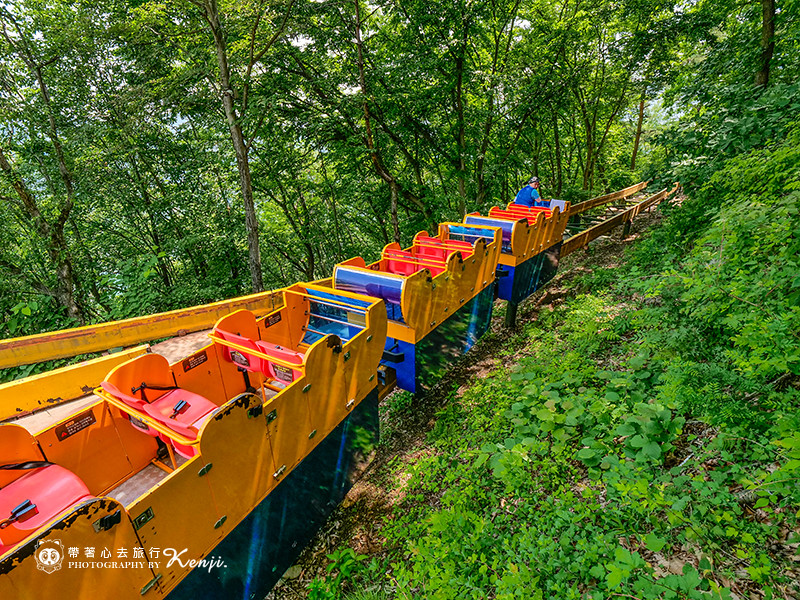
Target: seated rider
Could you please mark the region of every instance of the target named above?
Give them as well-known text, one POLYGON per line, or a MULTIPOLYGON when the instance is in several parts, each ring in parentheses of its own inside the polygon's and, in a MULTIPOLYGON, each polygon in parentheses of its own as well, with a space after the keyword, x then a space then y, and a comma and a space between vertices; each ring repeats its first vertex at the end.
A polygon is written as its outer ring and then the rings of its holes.
POLYGON ((549 206, 546 201, 541 200, 539 192, 539 177, 533 176, 527 181, 527 185, 518 192, 514 200, 514 204, 519 204, 527 207, 540 206, 549 206))

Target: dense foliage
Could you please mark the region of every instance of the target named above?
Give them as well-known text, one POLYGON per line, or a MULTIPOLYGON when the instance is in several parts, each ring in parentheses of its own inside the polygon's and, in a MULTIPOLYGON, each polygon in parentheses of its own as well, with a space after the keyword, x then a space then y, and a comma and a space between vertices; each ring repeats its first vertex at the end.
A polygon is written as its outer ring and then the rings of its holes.
POLYGON ((331 577, 311 584, 310 598, 648 598, 795 598, 800 592, 797 564, 800 539, 800 409, 800 139, 796 3, 779 4, 770 86, 752 86, 760 47, 748 42, 756 30, 757 7, 699 2, 687 13, 685 37, 675 39, 686 62, 670 74, 663 91, 672 111, 655 134, 665 167, 660 180, 680 179, 688 196, 681 204, 661 207, 667 219, 616 268, 598 268, 573 281, 571 299, 552 313, 544 313, 522 333, 528 348, 516 367, 475 383, 462 397, 453 396, 428 437, 430 451, 387 480, 403 498, 383 527, 387 540, 380 559, 369 560, 344 547, 329 556, 331 577))
POLYGON ((181 307, 329 274, 334 262, 359 254, 373 258, 384 244, 468 211, 508 201, 529 173, 543 178, 545 195, 577 200, 645 178, 683 184, 688 199, 664 209, 666 220, 615 270, 599 268, 575 282, 571 300, 524 330, 528 349, 516 368, 478 382, 439 416, 427 453, 410 470, 404 501, 386 527, 387 561, 368 561, 347 547, 332 554, 331 578, 312 585, 312 598, 336 598, 343 588, 362 588, 380 598, 797 598, 800 333, 800 5, 798 1, 640 0, 573 2, 566 0, 263 0, 169 0, 161 1, 9 0, 0 7, 0 338, 181 307))
POLYGON ((384 525, 386 559, 370 561, 348 549, 330 555, 333 578, 312 584, 310 598, 338 598, 346 586, 371 590, 372 596, 356 593, 352 598, 664 598, 794 598, 800 593, 797 563, 800 538, 800 280, 800 131, 795 125, 784 140, 727 160, 691 200, 663 208, 668 218, 616 268, 597 268, 572 280, 569 300, 553 312, 544 311, 523 333, 526 350, 516 366, 473 384, 462 397, 453 396, 428 436, 429 452, 390 478, 404 498, 384 525))
POLYGON ((637 108, 653 99, 671 75, 678 48, 669 37, 692 28, 672 1, 575 3, 538 0, 423 1, 387 0, 372 4, 328 0, 87 2, 83 0, 13 0, 0 7, 0 237, 0 337, 13 337, 73 325, 166 310, 327 275, 335 262, 359 254, 374 257, 384 244, 474 209, 508 201, 531 172, 542 177, 546 195, 575 200, 649 176, 664 153, 648 142, 648 120, 637 108))

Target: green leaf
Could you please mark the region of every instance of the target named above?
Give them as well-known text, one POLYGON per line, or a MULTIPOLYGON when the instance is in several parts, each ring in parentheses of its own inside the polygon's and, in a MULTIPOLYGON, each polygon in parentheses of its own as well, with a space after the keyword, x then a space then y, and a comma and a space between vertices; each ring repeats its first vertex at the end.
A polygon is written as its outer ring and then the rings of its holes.
POLYGON ((621 584, 624 575, 623 571, 614 565, 609 565, 609 572, 606 576, 606 582, 609 588, 613 589, 617 587, 621 584))
POLYGON ((651 441, 646 444, 642 449, 642 452, 647 456, 654 459, 659 459, 661 456, 661 448, 659 444, 651 441))
POLYGON ((636 428, 632 424, 628 423, 624 423, 619 426, 615 431, 615 435, 620 436, 628 436, 632 435, 636 432, 636 428))
POLYGON ((628 441, 629 445, 634 448, 641 448, 645 446, 648 442, 646 438, 640 434, 638 434, 632 438, 628 441))
POLYGON ((665 539, 659 537, 652 533, 650 533, 644 537, 643 541, 645 545, 650 551, 655 552, 660 552, 666 543, 665 539))

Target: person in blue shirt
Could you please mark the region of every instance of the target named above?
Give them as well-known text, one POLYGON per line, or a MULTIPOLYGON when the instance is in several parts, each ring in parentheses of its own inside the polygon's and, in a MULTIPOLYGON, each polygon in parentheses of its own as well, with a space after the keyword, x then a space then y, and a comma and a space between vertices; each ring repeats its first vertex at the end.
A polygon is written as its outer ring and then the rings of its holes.
POLYGON ((540 206, 547 206, 547 202, 541 200, 539 192, 539 177, 533 176, 527 181, 527 185, 518 192, 514 200, 514 204, 519 204, 527 207, 540 206))

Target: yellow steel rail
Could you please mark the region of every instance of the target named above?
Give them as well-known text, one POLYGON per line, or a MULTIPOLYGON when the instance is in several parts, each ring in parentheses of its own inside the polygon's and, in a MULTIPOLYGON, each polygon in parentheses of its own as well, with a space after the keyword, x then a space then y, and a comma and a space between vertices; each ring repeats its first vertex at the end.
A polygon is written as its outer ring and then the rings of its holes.
POLYGON ((672 191, 668 191, 666 188, 612 218, 607 220, 573 236, 564 242, 562 246, 560 255, 562 258, 581 248, 587 247, 590 242, 598 237, 620 225, 631 222, 633 218, 648 208, 666 198, 677 190, 678 183, 672 191))
POLYGON ((38 375, 0 385, 0 421, 50 407, 90 394, 112 368, 130 359, 145 353, 148 348, 147 344, 135 348, 83 362, 78 364, 57 369, 38 375))
POLYGON ((0 369, 107 350, 111 348, 126 347, 162 338, 166 338, 212 328, 218 319, 235 310, 248 309, 260 317, 282 305, 281 293, 265 292, 210 304, 123 320, 5 340, 0 340, 0 369))
POLYGON ((620 200, 625 199, 635 194, 644 189, 649 183, 645 181, 612 193, 601 196, 576 204, 570 206, 569 216, 580 214, 589 210, 616 200, 620 200))

